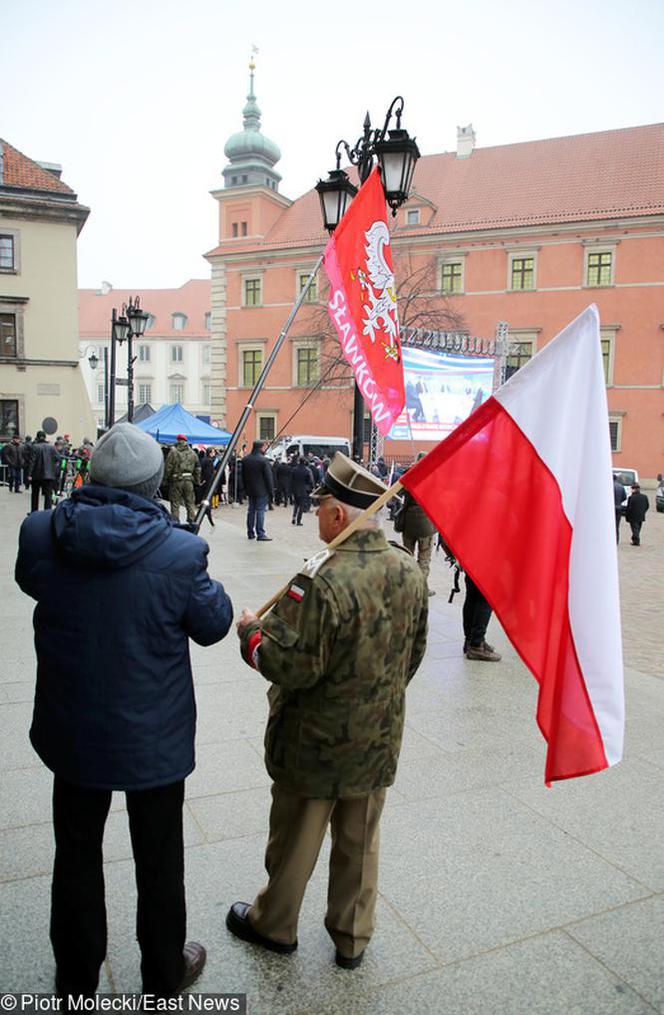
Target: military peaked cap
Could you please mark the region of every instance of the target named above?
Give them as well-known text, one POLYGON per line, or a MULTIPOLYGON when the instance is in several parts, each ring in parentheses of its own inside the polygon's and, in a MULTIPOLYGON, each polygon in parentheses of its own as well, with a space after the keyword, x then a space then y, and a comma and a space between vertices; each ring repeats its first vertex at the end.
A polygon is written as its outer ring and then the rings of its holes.
POLYGON ((318 499, 331 495, 344 504, 363 509, 371 506, 388 488, 378 479, 360 465, 354 462, 341 452, 336 452, 329 466, 322 484, 315 490, 312 496, 318 499))

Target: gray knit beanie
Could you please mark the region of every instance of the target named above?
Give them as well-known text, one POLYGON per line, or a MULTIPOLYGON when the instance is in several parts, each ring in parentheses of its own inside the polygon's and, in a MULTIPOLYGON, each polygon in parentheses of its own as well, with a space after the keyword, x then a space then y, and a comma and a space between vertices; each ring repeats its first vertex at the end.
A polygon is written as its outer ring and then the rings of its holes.
POLYGON ((154 496, 161 482, 164 468, 164 459, 160 447, 152 437, 138 427, 130 423, 118 423, 99 439, 90 458, 90 479, 94 483, 125 490, 150 499, 154 496))

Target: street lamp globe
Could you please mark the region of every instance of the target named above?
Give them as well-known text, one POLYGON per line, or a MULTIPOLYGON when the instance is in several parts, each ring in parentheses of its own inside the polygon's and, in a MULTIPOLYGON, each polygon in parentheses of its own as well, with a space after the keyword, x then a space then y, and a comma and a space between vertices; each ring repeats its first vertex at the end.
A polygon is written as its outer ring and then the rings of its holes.
POLYGON ((133 336, 140 337, 144 335, 150 314, 140 309, 137 297, 135 304, 131 306, 131 300, 127 313, 130 328, 133 336))
POLYGON ((375 142, 375 152, 380 166, 383 185, 387 202, 395 216, 398 208, 405 203, 409 195, 416 163, 420 155, 415 139, 411 139, 407 131, 400 128, 388 131, 388 137, 375 142))
POLYGON ((331 234, 336 228, 357 192, 357 188, 353 185, 345 171, 338 168, 330 172, 327 181, 319 180, 315 188, 319 196, 323 220, 325 229, 331 234))
POLYGON ((93 349, 93 351, 88 358, 89 365, 92 371, 95 371, 99 363, 99 359, 93 349))
POLYGON ((130 322, 124 313, 113 322, 113 338, 121 345, 127 339, 130 328, 130 322))

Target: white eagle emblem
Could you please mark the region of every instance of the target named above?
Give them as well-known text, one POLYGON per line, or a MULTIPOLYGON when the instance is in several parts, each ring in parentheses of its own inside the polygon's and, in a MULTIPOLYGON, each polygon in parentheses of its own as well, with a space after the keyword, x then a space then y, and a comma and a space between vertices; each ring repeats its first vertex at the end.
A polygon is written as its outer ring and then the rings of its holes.
POLYGON ((365 233, 366 271, 360 268, 357 274, 365 302, 363 302, 363 334, 368 335, 374 345, 378 336, 382 334, 386 358, 399 359, 397 304, 393 271, 387 263, 385 252, 390 243, 389 231, 385 222, 378 219, 365 233))

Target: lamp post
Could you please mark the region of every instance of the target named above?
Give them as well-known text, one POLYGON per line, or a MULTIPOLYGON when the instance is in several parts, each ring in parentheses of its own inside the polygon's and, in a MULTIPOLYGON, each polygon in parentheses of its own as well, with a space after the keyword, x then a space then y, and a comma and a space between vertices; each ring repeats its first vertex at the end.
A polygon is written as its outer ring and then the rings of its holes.
MULTIPOLYGON (((386 200, 394 217, 399 208, 408 200, 415 166, 420 154, 416 142, 401 125, 404 103, 402 96, 397 96, 390 105, 382 128, 372 129, 368 111, 363 124, 363 133, 352 148, 344 139, 338 142, 335 148, 336 168, 330 172, 327 180, 319 180, 316 189, 319 195, 324 226, 329 233, 333 233, 357 192, 345 171, 340 168, 342 150, 345 150, 349 162, 357 168, 361 184, 369 177, 376 159, 379 165, 386 200), (396 129, 389 129, 393 115, 396 117, 396 129)), ((359 462, 362 458, 364 439, 364 403, 357 384, 355 384, 353 418, 353 457, 359 462)))
POLYGON ((123 304, 119 318, 114 307, 112 311, 111 334, 111 381, 109 401, 108 427, 113 426, 115 417, 115 384, 126 384, 128 392, 127 401, 127 422, 133 422, 134 408, 134 375, 133 366, 135 359, 133 355, 133 338, 143 336, 149 319, 149 314, 140 308, 140 297, 130 297, 128 304, 123 304), (127 377, 126 381, 116 378, 116 342, 121 346, 126 339, 128 344, 127 377))
MULTIPOLYGON (((104 424, 107 425, 108 417, 108 398, 109 390, 108 359, 108 350, 105 345, 103 350, 104 368, 104 424)), ((79 359, 84 359, 87 355, 89 366, 94 374, 99 364, 99 358, 97 355, 96 347, 88 345, 83 352, 79 354, 79 359)))

